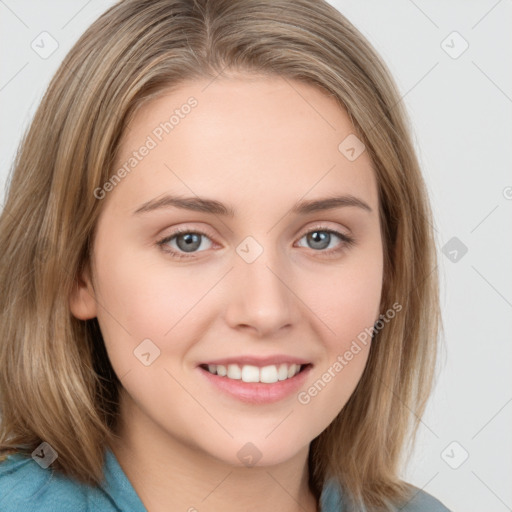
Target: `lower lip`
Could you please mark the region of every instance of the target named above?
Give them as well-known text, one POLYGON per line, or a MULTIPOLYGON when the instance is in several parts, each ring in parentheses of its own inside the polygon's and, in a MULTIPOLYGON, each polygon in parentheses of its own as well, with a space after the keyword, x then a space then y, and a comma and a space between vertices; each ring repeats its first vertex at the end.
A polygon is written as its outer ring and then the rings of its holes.
POLYGON ((254 404, 267 404, 277 402, 297 392, 304 383, 313 365, 308 365, 300 372, 293 377, 285 380, 274 383, 249 383, 215 375, 200 367, 197 367, 201 374, 205 376, 208 380, 212 384, 222 391, 243 402, 254 404))

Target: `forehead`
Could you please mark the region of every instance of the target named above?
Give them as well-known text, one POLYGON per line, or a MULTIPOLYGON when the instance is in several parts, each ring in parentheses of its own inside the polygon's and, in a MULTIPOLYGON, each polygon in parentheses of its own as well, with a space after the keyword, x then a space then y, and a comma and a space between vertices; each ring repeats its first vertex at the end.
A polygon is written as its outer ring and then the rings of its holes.
POLYGON ((140 107, 124 135, 113 172, 124 166, 128 171, 109 199, 132 211, 139 204, 167 192, 223 197, 227 194, 240 205, 249 205, 259 198, 269 201, 294 201, 335 192, 364 196, 367 202, 377 205, 377 190, 371 162, 366 150, 352 162, 341 149, 347 136, 354 137, 355 130, 345 110, 325 91, 304 83, 279 77, 247 77, 186 82, 140 107))

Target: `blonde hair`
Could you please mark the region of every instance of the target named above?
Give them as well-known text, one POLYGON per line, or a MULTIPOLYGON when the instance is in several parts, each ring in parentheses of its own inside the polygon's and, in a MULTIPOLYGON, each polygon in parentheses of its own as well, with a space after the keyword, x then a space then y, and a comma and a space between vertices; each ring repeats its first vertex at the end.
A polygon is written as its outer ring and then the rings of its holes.
POLYGON ((440 321, 436 256, 427 192, 410 136, 409 124, 396 86, 381 58, 354 26, 325 0, 126 0, 113 5, 89 27, 67 55, 50 84, 16 155, 7 200, 0 219, 0 412, 0 450, 30 453, 44 440, 60 454, 51 467, 84 483, 96 485, 101 481, 104 450, 111 440, 117 422, 119 381, 109 363, 97 320, 79 321, 71 315, 68 301, 79 271, 89 262, 90 246, 102 204, 93 192, 109 179, 125 128, 141 105, 187 80, 215 77, 224 71, 284 77, 305 82, 328 92, 348 114, 373 163, 378 186, 385 257, 381 312, 398 303, 404 309, 374 336, 364 373, 349 401, 328 428, 311 442, 309 458, 310 486, 317 500, 327 478, 335 478, 357 506, 371 510, 411 498, 411 487, 398 477, 408 439, 412 445, 433 384, 440 321))

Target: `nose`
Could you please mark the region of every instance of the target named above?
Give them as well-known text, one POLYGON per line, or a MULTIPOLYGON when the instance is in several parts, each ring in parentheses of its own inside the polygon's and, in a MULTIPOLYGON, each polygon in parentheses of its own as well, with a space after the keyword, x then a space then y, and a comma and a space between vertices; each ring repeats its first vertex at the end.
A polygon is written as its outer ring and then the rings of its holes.
POLYGON ((252 330, 260 337, 269 336, 296 323, 299 316, 297 298, 293 291, 289 269, 285 269, 285 263, 276 258, 267 257, 268 252, 266 249, 256 260, 250 263, 239 257, 235 261, 235 267, 230 274, 229 285, 229 300, 227 308, 226 319, 232 328, 252 330))

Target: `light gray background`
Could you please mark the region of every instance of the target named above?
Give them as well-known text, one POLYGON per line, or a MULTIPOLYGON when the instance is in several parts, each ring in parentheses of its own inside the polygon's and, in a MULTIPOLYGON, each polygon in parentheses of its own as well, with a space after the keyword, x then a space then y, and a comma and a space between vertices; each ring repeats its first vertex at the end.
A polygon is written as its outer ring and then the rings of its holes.
MULTIPOLYGON (((455 512, 504 512, 512 510, 512 388, 511 384, 512 280, 512 175, 510 171, 512 156, 512 40, 512 2, 508 0, 455 1, 397 0, 382 2, 375 0, 330 0, 373 44, 386 61, 397 82, 413 123, 415 142, 430 191, 439 250, 445 332, 436 389, 422 422, 418 443, 404 478, 435 496, 455 512), (460 251, 461 243, 468 248, 466 255, 460 251), (446 245, 455 236, 457 246, 446 245)), ((20 137, 30 121, 48 83, 63 57, 85 29, 114 2, 103 0, 28 1, 0 0, 0 177, 4 186, 20 137), (43 31, 49 32, 59 45, 56 51, 44 60, 30 47, 43 31)), ((1 208, 5 192, 2 185, 1 208)))

